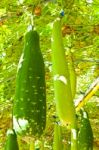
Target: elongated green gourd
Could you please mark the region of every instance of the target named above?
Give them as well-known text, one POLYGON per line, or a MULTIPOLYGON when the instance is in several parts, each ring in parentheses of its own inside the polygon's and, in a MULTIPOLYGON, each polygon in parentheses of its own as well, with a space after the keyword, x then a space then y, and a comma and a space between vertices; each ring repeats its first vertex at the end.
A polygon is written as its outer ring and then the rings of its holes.
POLYGON ((5 146, 5 150, 19 150, 19 148, 17 140, 17 136, 14 130, 10 129, 7 131, 7 137, 5 146))
POLYGON ((81 123, 80 129, 78 135, 78 149, 81 150, 93 150, 93 134, 91 126, 87 112, 83 110, 82 112, 81 123))
POLYGON ((54 126, 54 133, 53 146, 53 150, 62 150, 63 149, 62 138, 62 134, 60 125, 56 124, 54 126))
POLYGON ((69 61, 68 65, 70 77, 71 90, 72 94, 72 98, 74 99, 76 92, 76 75, 75 71, 74 64, 72 56, 73 55, 70 51, 69 54, 69 61))
POLYGON ((39 44, 39 36, 36 30, 31 30, 25 34, 25 43, 23 53, 21 57, 19 62, 17 75, 16 80, 16 85, 15 98, 13 112, 13 119, 14 129, 18 132, 23 134, 36 135, 41 135, 45 127, 46 121, 46 95, 45 78, 45 74, 44 63, 42 55, 39 44))
POLYGON ((67 64, 65 56, 65 51, 63 45, 62 39, 61 26, 61 22, 59 18, 58 18, 54 21, 53 25, 52 34, 52 64, 54 80, 54 86, 55 96, 56 106, 57 112, 61 121, 64 125, 68 123, 74 122, 75 117, 75 111, 73 102, 72 97, 70 82, 68 66, 68 62, 67 64))

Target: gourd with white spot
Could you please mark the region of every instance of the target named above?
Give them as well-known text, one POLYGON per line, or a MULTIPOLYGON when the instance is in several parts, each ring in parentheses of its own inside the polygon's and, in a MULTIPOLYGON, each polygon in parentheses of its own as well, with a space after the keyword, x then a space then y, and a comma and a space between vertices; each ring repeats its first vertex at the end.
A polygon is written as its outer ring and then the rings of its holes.
POLYGON ((17 140, 17 136, 14 130, 13 129, 9 129, 7 132, 7 134, 5 146, 5 150, 19 150, 19 148, 17 140))
POLYGON ((45 127, 46 121, 46 94, 45 77, 45 73, 43 57, 40 49, 39 40, 39 36, 36 30, 31 30, 27 32, 25 36, 25 43, 23 53, 20 59, 17 72, 16 83, 15 99, 14 103, 13 114, 13 121, 14 129, 18 132, 23 134, 34 135, 40 136, 42 134, 45 127))
POLYGON ((74 123, 75 117, 75 110, 72 97, 70 82, 68 66, 68 63, 66 61, 65 52, 62 39, 61 26, 61 21, 58 17, 54 22, 53 24, 52 33, 52 65, 54 80, 54 87, 55 95, 56 107, 58 115, 62 123, 65 125, 68 123, 74 123))
POLYGON ((82 114, 81 120, 81 124, 80 129, 78 133, 78 149, 81 150, 93 150, 93 134, 91 126, 89 119, 88 114, 85 110, 81 110, 81 116, 82 114))

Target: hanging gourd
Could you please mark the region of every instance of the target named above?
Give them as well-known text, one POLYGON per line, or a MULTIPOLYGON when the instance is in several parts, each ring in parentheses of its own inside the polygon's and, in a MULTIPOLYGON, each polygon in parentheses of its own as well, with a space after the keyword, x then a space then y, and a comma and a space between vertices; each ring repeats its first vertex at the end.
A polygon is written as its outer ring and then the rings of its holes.
POLYGON ((93 150, 93 134, 91 126, 89 119, 88 114, 85 110, 81 110, 81 116, 82 114, 81 118, 81 122, 80 129, 78 135, 78 149, 81 150, 93 150))
POLYGON ((13 129, 9 129, 7 132, 6 144, 5 145, 5 150, 19 150, 19 148, 17 140, 17 136, 14 130, 13 129))
POLYGON ((61 25, 61 21, 60 18, 58 18, 54 21, 52 31, 52 65, 54 80, 54 89, 55 95, 56 107, 58 115, 62 123, 65 125, 68 123, 74 123, 75 117, 75 110, 73 102, 71 89, 70 82, 69 72, 68 67, 68 63, 66 61, 65 52, 62 39, 61 25))
POLYGON ((16 82, 15 98, 14 102, 13 115, 13 122, 14 128, 17 132, 28 135, 36 135, 40 136, 43 132, 45 128, 46 122, 46 94, 45 77, 45 73, 44 62, 42 54, 40 48, 39 40, 39 36, 36 30, 31 29, 31 30, 27 32, 25 36, 25 40, 23 52, 19 62, 17 73, 16 82))

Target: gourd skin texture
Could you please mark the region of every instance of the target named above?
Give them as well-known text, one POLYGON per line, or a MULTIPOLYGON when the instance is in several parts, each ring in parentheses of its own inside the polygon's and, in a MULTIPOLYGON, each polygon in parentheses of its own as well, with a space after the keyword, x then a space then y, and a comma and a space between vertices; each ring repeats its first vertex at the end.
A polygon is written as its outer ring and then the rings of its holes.
POLYGON ((92 130, 88 116, 87 112, 84 111, 82 112, 83 114, 82 113, 83 117, 82 115, 81 127, 78 134, 78 149, 81 150, 93 150, 93 134, 92 130))
POLYGON ((53 66, 54 84, 55 98, 56 102, 56 106, 57 112, 62 123, 65 125, 68 123, 74 122, 75 116, 74 104, 73 103, 71 89, 69 75, 68 65, 66 61, 65 54, 65 52, 62 41, 61 24, 61 22, 59 18, 58 18, 54 21, 53 25, 52 34, 52 58, 53 66))
POLYGON ((19 150, 18 142, 17 141, 17 137, 15 131, 10 129, 8 134, 7 137, 6 143, 5 146, 5 150, 19 150))
POLYGON ((32 30, 27 33, 26 32, 25 40, 25 44, 22 56, 21 57, 18 67, 18 69, 16 81, 16 88, 14 105, 13 114, 14 121, 13 121, 15 129, 19 128, 20 131, 17 132, 23 132, 24 134, 28 133, 30 136, 30 134, 34 135, 38 135, 40 136, 42 134, 45 127, 46 121, 46 95, 45 78, 45 74, 44 63, 42 55, 40 50, 39 41, 39 36, 37 32, 32 30), (26 126, 24 128, 23 126, 26 122, 26 126), (17 126, 16 124, 17 121, 17 126))

